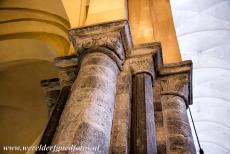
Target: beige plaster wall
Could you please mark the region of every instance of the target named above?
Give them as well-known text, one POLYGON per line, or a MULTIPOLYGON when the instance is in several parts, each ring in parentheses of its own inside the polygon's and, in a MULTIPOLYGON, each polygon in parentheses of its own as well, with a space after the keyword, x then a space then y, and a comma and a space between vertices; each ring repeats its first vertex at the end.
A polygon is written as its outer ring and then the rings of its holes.
MULTIPOLYGON (((61 0, 47 0, 43 1, 39 0, 1 0, 0 3, 0 86, 0 146, 5 145, 32 145, 44 129, 48 119, 46 104, 45 104, 40 83, 41 80, 56 77, 57 73, 52 62, 54 57, 68 54, 70 44, 67 32, 70 26, 69 20, 61 0)), ((15 153, 9 151, 3 153, 15 153)))
MULTIPOLYGON (((0 72, 0 126, 0 146, 7 145, 12 145, 10 146, 19 145, 25 145, 30 146, 36 139, 41 133, 45 127, 48 119, 48 114, 42 91, 40 87, 40 81, 45 78, 51 78, 56 76, 56 71, 53 67, 53 63, 42 61, 31 60, 29 61, 24 61, 20 62, 16 65, 9 65, 4 67, 0 72)), ((11 151, 2 152, 0 153, 13 153, 11 151)), ((23 151, 19 153, 24 153, 27 151, 23 151)))

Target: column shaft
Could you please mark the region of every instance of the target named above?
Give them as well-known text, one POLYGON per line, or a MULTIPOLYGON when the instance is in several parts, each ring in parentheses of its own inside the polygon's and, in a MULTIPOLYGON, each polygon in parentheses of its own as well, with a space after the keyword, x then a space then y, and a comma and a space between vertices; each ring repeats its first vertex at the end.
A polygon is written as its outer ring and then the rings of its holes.
POLYGON ((179 74, 181 75, 175 75, 167 76, 161 79, 161 99, 163 115, 163 120, 165 131, 166 141, 166 145, 167 153, 170 154, 181 154, 183 153, 194 154, 196 153, 194 145, 193 139, 189 122, 187 115, 186 106, 188 98, 188 93, 189 89, 188 84, 188 75, 184 74, 179 74))
POLYGON ((95 51, 95 52, 87 54, 82 61, 80 70, 73 86, 71 94, 63 113, 60 122, 56 135, 53 141, 53 145, 57 145, 68 146, 72 145, 88 147, 99 147, 98 153, 109 153, 109 147, 114 105, 114 101, 116 89, 116 85, 118 69, 116 63, 109 57, 105 54, 95 51))
POLYGON ((130 141, 129 143, 130 133, 131 113, 131 99, 132 87, 131 89, 132 83, 132 75, 128 72, 123 71, 118 75, 117 88, 116 92, 115 105, 113 121, 112 131, 110 143, 110 154, 122 153, 123 154, 128 154, 130 149, 130 141))
POLYGON ((152 80, 150 75, 146 73, 142 73, 134 75, 133 80, 133 100, 132 104, 131 123, 131 153, 141 154, 144 153, 152 154, 156 153, 157 148, 156 147, 156 140, 155 129, 154 114, 153 101, 152 84, 152 80))
POLYGON ((154 113, 155 119, 156 131, 157 149, 157 153, 160 154, 164 154, 168 153, 166 151, 165 130, 163 120, 163 115, 161 99, 160 90, 160 84, 159 80, 155 80, 154 83, 153 91, 154 105, 154 113))
POLYGON ((161 99, 162 100, 163 116, 164 125, 166 130, 166 134, 167 152, 170 154, 186 153, 195 154, 195 149, 192 136, 190 127, 187 115, 185 102, 184 101, 181 97, 173 95, 163 95, 161 99))

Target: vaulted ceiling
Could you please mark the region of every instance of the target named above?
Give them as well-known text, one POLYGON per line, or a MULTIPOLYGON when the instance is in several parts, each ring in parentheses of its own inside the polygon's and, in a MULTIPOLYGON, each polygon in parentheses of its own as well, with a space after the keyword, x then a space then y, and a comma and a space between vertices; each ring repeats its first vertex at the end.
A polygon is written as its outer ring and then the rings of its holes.
POLYGON ((200 141, 205 153, 210 154, 229 154, 230 152, 230 95, 230 26, 230 0, 171 0, 171 4, 175 26, 180 49, 183 60, 188 59, 192 59, 194 65, 193 80, 194 103, 191 108, 200 141))

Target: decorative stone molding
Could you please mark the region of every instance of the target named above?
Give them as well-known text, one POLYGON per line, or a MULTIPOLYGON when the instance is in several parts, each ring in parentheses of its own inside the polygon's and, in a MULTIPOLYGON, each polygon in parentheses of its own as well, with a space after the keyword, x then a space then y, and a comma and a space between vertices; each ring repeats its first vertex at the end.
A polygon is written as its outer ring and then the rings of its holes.
POLYGON ((54 108, 57 102, 59 94, 60 94, 61 86, 60 88, 60 83, 58 78, 55 78, 47 80, 42 80, 41 83, 41 87, 42 85, 43 92, 45 96, 45 101, 47 104, 48 109, 48 113, 49 117, 51 115, 54 108))
POLYGON ((72 56, 68 56, 56 57, 54 61, 56 67, 61 68, 63 68, 75 66, 78 64, 78 59, 76 55, 70 55, 72 56))
POLYGON ((133 75, 135 74, 144 73, 149 73, 147 74, 151 75, 152 79, 153 79, 155 74, 154 70, 154 66, 152 54, 147 54, 149 55, 143 55, 132 57, 129 61, 130 68, 133 75))
POLYGON ((132 74, 145 73, 151 75, 152 79, 153 81, 155 77, 155 72, 156 68, 158 65, 162 65, 162 57, 157 61, 155 57, 158 56, 158 52, 160 44, 155 42, 151 43, 142 44, 137 46, 133 49, 131 54, 127 60, 128 66, 132 74))
POLYGON ((54 62, 56 67, 57 67, 58 71, 58 76, 60 80, 60 83, 62 87, 65 86, 71 86, 73 83, 76 77, 77 71, 78 61, 78 57, 77 59, 76 55, 71 55, 73 56, 67 56, 59 57, 55 58, 54 62))
POLYGON ((161 83, 161 95, 175 95, 179 96, 183 98, 186 104, 187 107, 188 103, 188 85, 189 81, 188 78, 188 74, 179 74, 181 75, 176 75, 164 77, 160 79, 161 83))
POLYGON ((132 44, 129 25, 127 20, 121 20, 117 21, 106 23, 95 25, 70 30, 69 32, 71 41, 72 41, 76 50, 77 56, 82 57, 87 51, 90 52, 98 48, 103 48, 110 52, 108 55, 108 51, 106 54, 109 56, 113 59, 116 59, 116 63, 118 64, 120 68, 123 63, 125 59, 131 52, 132 44), (111 57, 111 55, 112 53, 113 57, 111 57), (116 57, 118 58, 113 58, 116 57))
POLYGON ((121 43, 121 37, 119 33, 117 32, 113 32, 113 33, 97 35, 96 36, 92 36, 89 38, 81 38, 80 40, 76 41, 76 45, 79 53, 84 52, 84 51, 89 49, 92 48, 104 47, 113 50, 111 51, 116 51, 116 53, 120 59, 124 60, 124 54, 125 52, 123 47, 121 43))
POLYGON ((158 75, 161 79, 161 89, 162 89, 161 93, 164 94, 172 94, 177 95, 181 97, 185 100, 186 105, 191 105, 193 100, 192 99, 192 62, 190 61, 185 61, 180 63, 170 64, 166 65, 159 70, 158 71, 158 75))
MULTIPOLYGON (((142 49, 134 50, 132 53, 132 55, 130 59, 132 59, 132 57, 139 56, 141 57, 140 54, 143 53, 143 57, 145 57, 145 55, 152 55, 153 60, 149 60, 152 62, 153 61, 152 67, 149 67, 149 73, 153 74, 153 78, 156 79, 160 79, 160 78, 166 82, 171 82, 173 83, 171 88, 172 88, 175 83, 175 87, 175 88, 170 90, 170 92, 177 92, 178 90, 178 94, 182 94, 186 95, 188 105, 191 105, 193 100, 192 97, 192 61, 190 60, 169 64, 163 64, 162 53, 161 48, 161 44, 157 42, 153 42, 153 43, 144 44, 137 47, 142 49), (185 81, 188 87, 188 91, 185 91, 185 89, 181 89, 179 90, 177 89, 181 87, 178 87, 179 81, 183 82, 184 83, 185 81), (178 79, 177 80, 176 84, 174 81, 174 79, 178 79)), ((143 71, 146 69, 142 66, 138 67, 144 70, 143 71)), ((134 69, 130 65, 131 70, 134 69)), ((138 70, 137 67, 133 67, 138 70)), ((144 66, 148 66, 149 65, 144 65, 144 66)), ((146 64, 148 64, 147 61, 146 64)), ((167 89, 163 90, 166 91, 166 90, 167 89)))

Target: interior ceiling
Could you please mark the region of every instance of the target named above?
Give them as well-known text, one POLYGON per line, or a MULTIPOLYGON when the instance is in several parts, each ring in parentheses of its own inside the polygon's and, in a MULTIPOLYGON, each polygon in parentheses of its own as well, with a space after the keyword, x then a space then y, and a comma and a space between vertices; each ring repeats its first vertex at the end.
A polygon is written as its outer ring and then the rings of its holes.
POLYGON ((183 60, 192 59, 194 64, 193 77, 193 81, 194 103, 191 108, 200 141, 205 153, 210 154, 230 154, 230 96, 230 53, 230 0, 171 0, 171 4, 175 26, 178 40, 183 60))

